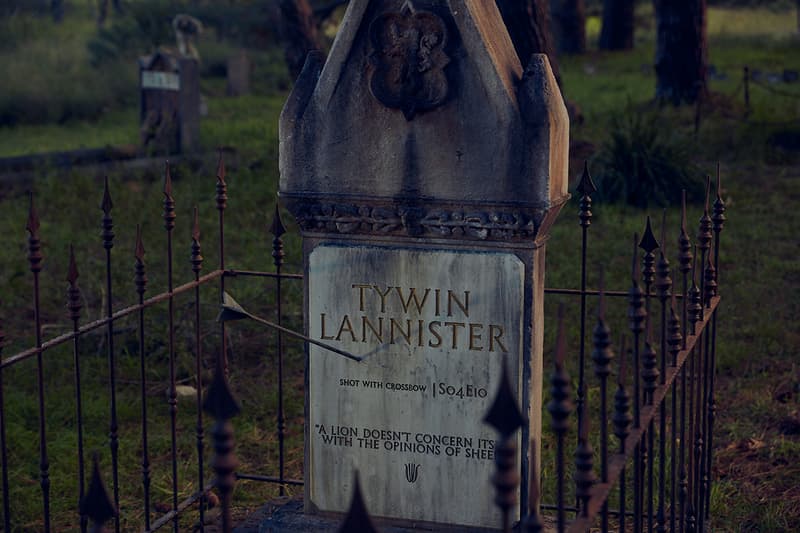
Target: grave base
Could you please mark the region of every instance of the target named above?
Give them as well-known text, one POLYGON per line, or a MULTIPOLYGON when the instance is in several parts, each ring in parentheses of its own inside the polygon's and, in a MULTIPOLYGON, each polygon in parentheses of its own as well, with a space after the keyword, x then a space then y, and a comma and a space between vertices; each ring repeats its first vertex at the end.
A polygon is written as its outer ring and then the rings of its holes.
MULTIPOLYGON (((246 533, 315 533, 337 531, 343 519, 342 517, 333 517, 317 515, 308 515, 303 512, 303 499, 293 499, 272 509, 271 515, 260 523, 256 530, 248 529, 246 533)), ((496 533, 497 529, 471 528, 425 524, 400 526, 378 519, 373 519, 374 524, 383 533, 417 533, 421 532, 440 533, 451 533, 456 531, 464 533, 496 533)))

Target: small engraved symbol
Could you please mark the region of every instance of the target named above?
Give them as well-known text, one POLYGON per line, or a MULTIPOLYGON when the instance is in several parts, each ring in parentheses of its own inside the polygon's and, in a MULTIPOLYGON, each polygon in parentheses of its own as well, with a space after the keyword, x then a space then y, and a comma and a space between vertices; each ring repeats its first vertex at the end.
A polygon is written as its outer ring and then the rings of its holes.
POLYGON ((406 478, 408 482, 413 484, 417 481, 418 477, 419 470, 421 465, 413 463, 407 463, 405 466, 405 472, 406 478))
POLYGON ((406 0, 399 12, 382 14, 371 23, 370 33, 373 49, 370 59, 374 69, 371 75, 370 89, 375 98, 387 107, 401 110, 408 121, 412 120, 418 112, 434 109, 444 102, 448 93, 448 80, 443 70, 451 60, 445 52, 448 38, 446 25, 438 15, 428 11, 416 10, 410 0, 406 0))

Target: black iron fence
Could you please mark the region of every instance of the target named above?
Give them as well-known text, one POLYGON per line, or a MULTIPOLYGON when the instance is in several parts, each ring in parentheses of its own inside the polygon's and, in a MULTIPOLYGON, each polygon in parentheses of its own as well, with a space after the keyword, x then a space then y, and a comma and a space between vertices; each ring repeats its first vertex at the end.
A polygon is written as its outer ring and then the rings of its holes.
MULTIPOLYGON (((41 321, 40 282, 44 259, 39 219, 32 197, 28 223, 28 259, 33 289, 32 313, 35 346, 3 358, 0 364, 0 446, 4 530, 53 530, 48 424, 57 422, 47 416, 44 358, 63 346, 72 351, 76 469, 73 479, 58 486, 74 486, 76 529, 102 531, 107 525, 121 531, 120 513, 131 513, 140 522, 136 527, 147 532, 169 527, 178 532, 182 515, 196 513, 198 530, 204 530, 210 499, 219 500, 221 530, 232 531, 231 500, 237 479, 275 483, 282 496, 287 487, 303 483, 287 476, 284 334, 317 343, 283 324, 284 282, 302 282, 302 275, 283 272, 285 229, 277 210, 271 227, 274 268, 271 272, 235 270, 225 266, 225 214, 228 199, 224 163, 219 159, 215 199, 218 223, 218 266, 205 274, 196 208, 189 253, 193 280, 175 287, 173 272, 173 236, 176 219, 169 165, 165 174, 163 213, 166 247, 166 292, 146 298, 148 283, 145 250, 141 232, 137 227, 133 277, 138 303, 114 310, 112 277, 114 238, 111 195, 107 180, 102 198, 101 242, 105 252, 104 317, 90 322, 81 322, 82 300, 76 256, 71 249, 68 272, 67 311, 72 330, 45 340, 41 321), (201 337, 209 326, 201 315, 201 291, 222 302, 229 319, 250 315, 226 298, 226 280, 235 277, 268 278, 274 283, 275 321, 259 320, 275 330, 277 471, 252 473, 238 471, 231 419, 241 411, 228 383, 229 365, 225 319, 212 327, 221 329, 213 360, 213 378, 203 394, 204 355, 201 337), (17 384, 5 376, 27 360, 35 361, 35 388, 41 520, 34 525, 16 523, 11 486, 31 480, 9 461, 7 392, 17 384), (139 432, 124 439, 137 439, 141 476, 141 505, 120 507, 120 446, 117 366, 121 348, 115 345, 115 324, 134 319, 139 375, 139 432), (163 427, 154 427, 148 408, 147 310, 165 304, 168 389, 167 396, 170 486, 159 489, 169 495, 169 507, 154 511, 150 438, 163 427), (101 331, 104 336, 108 394, 107 441, 110 473, 101 474, 97 453, 90 473, 86 460, 86 430, 81 338, 101 331), (183 399, 180 405, 196 414, 193 475, 179 477, 179 464, 187 460, 178 443, 178 381, 176 373, 176 314, 174 303, 179 294, 191 299, 196 390, 190 401, 183 399), (206 413, 214 419, 210 434, 206 436, 206 413)), ((528 484, 529 501, 522 504, 520 530, 584 531, 592 527, 610 530, 699 532, 708 530, 714 443, 716 345, 720 235, 726 221, 718 174, 716 199, 713 203, 709 178, 705 206, 693 244, 684 201, 680 233, 670 241, 664 219, 659 242, 648 219, 642 238, 634 237, 629 290, 590 289, 586 287, 594 185, 586 170, 577 190, 581 236, 580 289, 545 289, 546 295, 579 299, 580 333, 575 361, 569 360, 562 313, 554 356, 548 409, 553 422, 541 438, 553 454, 543 459, 543 469, 554 473, 555 487, 545 495, 538 477, 520 481, 514 434, 525 423, 504 380, 487 422, 497 429, 495 500, 503 515, 502 530, 511 531, 511 514, 520 482, 528 484), (627 299, 628 330, 614 353, 607 321, 607 301, 627 299), (588 299, 597 297, 598 311, 591 341, 587 342, 588 299), (575 394, 567 367, 578 367, 575 394), (589 402, 589 387, 596 388, 597 402, 589 402)), ((342 525, 342 531, 374 531, 356 484, 352 508, 342 525)), ((0 351, 6 339, 0 326, 0 351)))

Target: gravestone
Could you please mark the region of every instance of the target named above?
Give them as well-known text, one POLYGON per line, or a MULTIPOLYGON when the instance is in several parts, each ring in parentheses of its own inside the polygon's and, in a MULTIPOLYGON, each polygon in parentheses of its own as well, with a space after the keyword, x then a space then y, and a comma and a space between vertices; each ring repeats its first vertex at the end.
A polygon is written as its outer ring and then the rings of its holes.
POLYGON ((528 441, 541 432, 543 303, 545 243, 549 229, 567 198, 568 116, 545 55, 519 60, 494 2, 479 0, 351 0, 327 62, 312 53, 282 113, 280 125, 280 197, 302 230, 306 276, 305 313, 307 333, 315 339, 366 358, 360 363, 311 345, 307 353, 304 511, 310 514, 346 513, 356 470, 359 474, 368 510, 374 515, 397 523, 490 528, 499 526, 499 513, 493 505, 494 431, 483 423, 507 362, 514 392, 529 420, 518 440, 523 480, 530 472, 528 441))
POLYGON ((163 51, 159 51, 152 55, 140 58, 139 62, 140 74, 140 139, 142 147, 149 153, 163 154, 180 153, 190 153, 198 150, 200 133, 200 99, 199 66, 197 58, 178 56, 163 51))
POLYGON ((250 93, 250 79, 251 63, 246 51, 243 49, 228 57, 226 64, 227 76, 226 95, 236 97, 245 95, 250 93))

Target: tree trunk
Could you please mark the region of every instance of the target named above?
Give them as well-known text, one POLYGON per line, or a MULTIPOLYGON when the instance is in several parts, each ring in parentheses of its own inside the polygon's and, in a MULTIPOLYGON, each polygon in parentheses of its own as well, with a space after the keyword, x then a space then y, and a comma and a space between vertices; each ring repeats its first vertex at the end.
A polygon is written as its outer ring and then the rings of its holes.
POLYGON ((634 45, 634 12, 635 0, 605 0, 604 2, 601 32, 598 43, 599 48, 605 50, 626 50, 633 49, 634 45))
POLYGON ((556 55, 554 51, 550 26, 548 0, 497 0, 497 4, 516 50, 523 68, 527 65, 532 54, 543 53, 547 55, 554 75, 560 86, 560 75, 556 55))
POLYGON ((106 20, 108 12, 108 8, 109 0, 98 0, 98 10, 97 23, 99 27, 103 26, 106 20))
POLYGON ((62 22, 64 15, 64 5, 63 0, 50 0, 51 14, 54 22, 58 23, 62 22))
POLYGON ((585 24, 586 20, 584 0, 553 0, 553 18, 558 52, 569 54, 581 54, 585 52, 586 47, 585 24))
POLYGON ((321 49, 318 38, 317 28, 314 21, 313 12, 307 0, 280 0, 279 6, 282 18, 282 35, 285 57, 292 78, 296 79, 303 67, 308 52, 321 49))
POLYGON ((676 105, 683 103, 694 103, 707 93, 707 50, 706 27, 706 0, 684 0, 677 2, 673 0, 654 0, 657 26, 657 46, 655 60, 655 68, 657 77, 656 94, 657 99, 671 102, 676 105))

